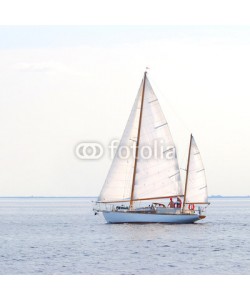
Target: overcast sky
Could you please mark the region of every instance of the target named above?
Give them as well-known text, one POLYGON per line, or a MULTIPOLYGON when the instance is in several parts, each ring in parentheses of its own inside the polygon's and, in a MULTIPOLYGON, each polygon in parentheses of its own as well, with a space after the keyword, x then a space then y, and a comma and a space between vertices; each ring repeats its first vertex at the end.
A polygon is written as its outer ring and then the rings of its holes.
POLYGON ((71 26, 53 27, 22 27, 0 27, 0 195, 71 196, 98 195, 107 174, 111 161, 106 152, 103 158, 96 161, 82 161, 77 158, 74 152, 77 143, 85 141, 101 142, 105 149, 113 138, 120 138, 124 128, 136 95, 146 66, 150 67, 149 79, 158 97, 177 144, 181 167, 185 167, 187 143, 191 131, 200 149, 207 174, 208 188, 209 194, 245 195, 249 194, 250 144, 249 136, 250 122, 249 113, 250 91, 250 27, 201 27, 147 26, 141 27, 125 26, 75 27, 71 26))

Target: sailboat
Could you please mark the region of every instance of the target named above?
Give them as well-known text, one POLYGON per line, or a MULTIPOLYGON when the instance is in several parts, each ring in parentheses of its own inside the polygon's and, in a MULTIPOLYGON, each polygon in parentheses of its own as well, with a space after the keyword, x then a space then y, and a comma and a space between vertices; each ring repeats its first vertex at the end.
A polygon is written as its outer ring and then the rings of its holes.
POLYGON ((147 76, 147 72, 145 72, 135 101, 126 126, 108 174, 100 194, 94 208, 95 214, 101 212, 108 223, 193 223, 205 218, 205 210, 209 204, 208 199, 205 171, 199 150, 192 134, 190 138, 186 171, 184 192, 177 155, 174 142, 167 122, 147 76), (126 157, 122 157, 121 152, 128 149, 133 149, 133 155, 126 155, 126 157), (161 144, 156 154, 152 155, 155 145, 161 144))

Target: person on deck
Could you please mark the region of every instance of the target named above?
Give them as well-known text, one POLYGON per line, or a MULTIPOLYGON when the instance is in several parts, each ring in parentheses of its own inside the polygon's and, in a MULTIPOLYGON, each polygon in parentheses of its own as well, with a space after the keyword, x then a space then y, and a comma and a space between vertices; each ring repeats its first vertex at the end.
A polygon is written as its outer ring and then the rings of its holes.
POLYGON ((177 198, 177 208, 181 208, 182 206, 182 201, 178 196, 177 198))
POLYGON ((172 198, 170 198, 170 203, 169 201, 168 207, 173 208, 175 208, 175 203, 174 203, 172 198))

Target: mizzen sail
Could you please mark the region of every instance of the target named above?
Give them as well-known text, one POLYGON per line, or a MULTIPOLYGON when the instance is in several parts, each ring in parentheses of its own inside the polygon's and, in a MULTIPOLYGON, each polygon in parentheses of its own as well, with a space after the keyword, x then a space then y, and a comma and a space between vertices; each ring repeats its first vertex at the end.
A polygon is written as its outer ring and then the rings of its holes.
POLYGON ((186 204, 191 203, 204 203, 204 204, 208 202, 208 196, 206 179, 204 166, 202 161, 200 152, 193 137, 194 136, 191 136, 189 166, 187 172, 187 176, 188 176, 186 184, 186 204))

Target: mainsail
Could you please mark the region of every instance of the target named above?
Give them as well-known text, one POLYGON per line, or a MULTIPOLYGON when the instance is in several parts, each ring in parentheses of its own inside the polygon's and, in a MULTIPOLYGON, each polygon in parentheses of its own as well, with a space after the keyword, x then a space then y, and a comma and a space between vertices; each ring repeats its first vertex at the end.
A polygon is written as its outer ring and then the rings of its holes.
POLYGON ((181 193, 181 183, 180 174, 175 145, 167 122, 165 118, 157 98, 152 88, 148 79, 146 78, 143 110, 142 114, 141 129, 139 148, 139 152, 135 180, 134 197, 135 199, 146 198, 153 198, 162 196, 177 195, 181 193), (150 151, 151 156, 149 159, 145 159, 145 152, 150 151))
POLYGON ((203 165, 201 157, 200 152, 192 135, 191 137, 190 144, 189 161, 187 173, 186 190, 186 197, 185 195, 186 200, 185 202, 186 204, 191 203, 207 203, 208 199, 207 186, 204 166, 203 165))
POLYGON ((164 116, 157 98, 145 74, 138 93, 114 159, 98 200, 102 202, 123 201, 129 201, 133 193, 133 199, 165 197, 172 195, 177 195, 182 194, 180 173, 175 146, 168 125, 164 116), (122 150, 126 150, 131 149, 130 154, 126 159, 122 157, 122 150), (137 144, 138 146, 138 155, 135 159, 134 151, 137 144), (139 122, 141 127, 140 133, 138 132, 139 122))

